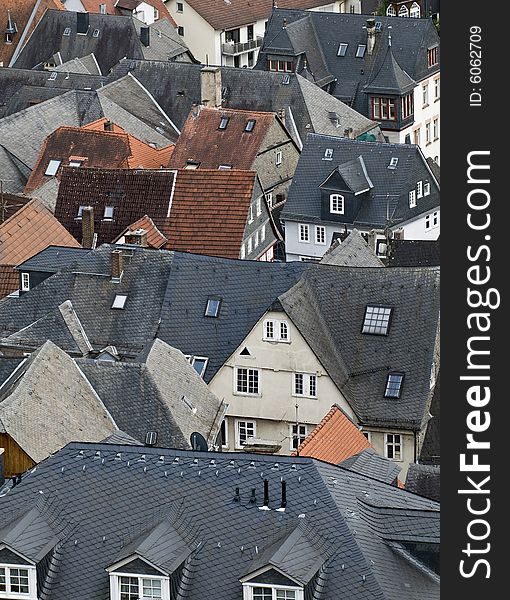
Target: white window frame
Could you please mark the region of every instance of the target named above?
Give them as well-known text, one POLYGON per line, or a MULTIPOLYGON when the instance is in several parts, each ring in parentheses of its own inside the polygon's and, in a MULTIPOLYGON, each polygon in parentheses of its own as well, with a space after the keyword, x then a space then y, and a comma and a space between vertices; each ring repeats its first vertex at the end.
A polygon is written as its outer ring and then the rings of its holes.
POLYGON ((401 433, 384 433, 384 447, 385 457, 400 463, 404 460, 403 455, 403 437, 401 433), (396 448, 398 446, 399 458, 395 457, 396 448), (391 446, 393 457, 389 456, 390 454, 389 449, 391 446), (399 439, 398 443, 395 439, 397 435, 399 439), (392 437, 392 441, 388 440, 390 435, 392 437))
POLYGON ((243 583, 243 600, 254 600, 254 588, 263 588, 270 589, 272 593, 272 600, 277 600, 277 591, 282 590, 295 592, 295 600, 304 600, 304 593, 303 588, 295 586, 276 585, 272 584, 258 583, 243 583))
POLYGON ((423 181, 421 180, 417 182, 417 193, 416 195, 418 199, 423 197, 423 181))
POLYGON ((396 11, 393 5, 389 5, 387 8, 386 12, 386 16, 392 17, 396 17, 396 11))
POLYGON ((243 243, 241 244, 240 255, 240 259, 245 259, 246 253, 245 244, 243 243))
POLYGON ((55 176, 60 166, 62 161, 57 159, 50 159, 50 160, 45 171, 44 175, 53 177, 54 176, 55 176))
POLYGON ((422 90, 423 94, 422 101, 423 99, 423 103, 422 103, 424 108, 428 106, 429 104, 428 84, 427 82, 425 85, 424 83, 422 90))
POLYGON ((0 591, 0 597, 8 599, 14 599, 37 600, 37 575, 35 566, 24 564, 10 564, 0 563, 0 569, 5 569, 6 587, 6 591, 0 591), (27 571, 28 577, 28 585, 29 591, 28 593, 14 592, 11 591, 11 570, 22 570, 27 571))
POLYGON ((316 373, 312 373, 294 372, 292 375, 292 396, 297 397, 311 398, 314 399, 318 398, 318 378, 316 373), (301 375, 303 382, 303 393, 298 393, 296 389, 296 377, 301 375), (310 391, 311 386, 310 383, 312 378, 314 378, 315 386, 315 393, 313 396, 310 391))
POLYGON ((433 229, 439 226, 439 211, 434 211, 433 213, 429 213, 425 218, 425 230, 428 230, 433 229))
POLYGON ((261 197, 258 197, 256 201, 256 215, 259 216, 262 214, 262 206, 261 197))
POLYGON ((299 423, 289 423, 289 446, 290 452, 295 451, 304 440, 305 440, 309 433, 309 427, 307 424, 299 423), (304 428, 304 432, 302 435, 300 432, 300 428, 304 428), (297 431, 295 435, 294 429, 297 425, 297 431), (298 445, 294 446, 294 441, 296 441, 298 445))
POLYGON ((276 154, 275 162, 276 166, 280 166, 282 164, 283 160, 283 156, 282 151, 277 151, 276 154))
POLYGON ((420 18, 421 16, 421 9, 418 3, 417 2, 413 2, 410 9, 409 14, 411 18, 420 18))
POLYGON ((324 226, 315 226, 315 243, 321 245, 326 245, 326 227, 324 226), (321 233, 321 235, 318 234, 321 233))
POLYGON ((247 241, 247 253, 248 255, 252 253, 253 248, 253 244, 252 237, 250 236, 247 241))
POLYGON ((30 291, 30 274, 25 272, 21 272, 21 290, 24 291, 30 291))
POLYGON ((261 228, 260 233, 261 242, 265 242, 264 241, 266 237, 266 224, 264 223, 261 228))
POLYGON ((258 247, 259 243, 259 230, 256 230, 254 236, 254 248, 256 249, 258 247))
POLYGON ((330 194, 330 214, 345 214, 345 199, 343 195, 339 194, 330 194), (336 208, 334 207, 336 203, 336 208), (340 204, 341 201, 341 206, 340 204))
POLYGON ((300 243, 310 243, 310 226, 307 224, 299 223, 298 226, 298 239, 300 243))
POLYGON ((71 167, 75 168, 80 167, 82 166, 83 162, 82 160, 70 160, 68 166, 71 167))
POLYGON ((431 137, 431 123, 429 120, 425 125, 426 141, 426 145, 428 145, 432 142, 431 137))
POLYGON ((100 14, 106 15, 107 13, 107 8, 106 4, 102 3, 103 4, 99 4, 100 14))
POLYGON ((409 208, 413 208, 416 207, 416 192, 415 190, 411 190, 409 193, 409 208))
POLYGON ((262 337, 263 341, 290 343, 290 329, 288 321, 284 320, 272 319, 265 319, 263 323, 263 333, 262 337), (268 336, 267 333, 269 323, 273 323, 273 336, 268 336), (287 335, 285 336, 282 335, 282 326, 286 327, 287 335))
POLYGON ((256 430, 257 424, 256 420, 250 419, 235 419, 235 448, 239 450, 244 448, 244 444, 241 443, 240 432, 240 427, 241 423, 248 424, 252 424, 253 435, 251 436, 246 432, 247 435, 246 440, 250 437, 256 438, 256 430))
POLYGON ((409 9, 404 5, 405 6, 401 6, 398 12, 398 16, 401 17, 405 17, 403 18, 409 17, 409 9))
POLYGON ((425 182, 424 187, 424 196, 426 196, 430 195, 431 191, 431 186, 430 182, 425 182))
POLYGON ((161 600, 170 600, 170 594, 169 577, 153 575, 143 575, 124 572, 117 572, 113 573, 110 573, 110 596, 112 600, 120 600, 121 594, 121 586, 120 581, 122 577, 138 578, 139 593, 143 593, 143 579, 157 580, 161 581, 161 600))
POLYGON ((236 366, 234 369, 233 394, 238 396, 261 397, 262 395, 261 389, 262 389, 261 383, 261 379, 262 370, 258 368, 247 367, 241 366, 236 366), (247 387, 249 387, 249 383, 250 371, 256 372, 258 373, 257 382, 257 392, 239 391, 238 386, 238 378, 240 370, 247 371, 247 387))
POLYGON ((116 295, 112 304, 111 308, 114 309, 118 310, 122 310, 126 307, 125 306, 128 296, 127 294, 116 294, 116 295))
POLYGON ((439 100, 440 98, 440 77, 439 77, 434 80, 434 85, 435 101, 439 100))
POLYGON ((266 199, 268 207, 271 208, 273 207, 273 192, 267 192, 266 195, 266 199))
POLYGON ((190 355, 185 355, 185 357, 193 368, 195 368, 194 366, 196 361, 204 361, 204 365, 201 371, 202 372, 198 372, 196 368, 195 370, 201 378, 205 372, 207 368, 209 357, 190 355))
POLYGON ((184 3, 182 2, 177 2, 176 5, 176 12, 179 13, 183 13, 184 3))
POLYGON ((114 221, 115 207, 111 206, 104 206, 103 220, 108 221, 114 221))

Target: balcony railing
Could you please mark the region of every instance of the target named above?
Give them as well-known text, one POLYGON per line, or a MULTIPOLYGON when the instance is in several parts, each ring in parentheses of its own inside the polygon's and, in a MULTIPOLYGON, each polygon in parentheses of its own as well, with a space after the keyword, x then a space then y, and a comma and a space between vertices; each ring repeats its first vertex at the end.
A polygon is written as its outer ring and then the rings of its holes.
POLYGON ((235 55, 240 54, 251 51, 261 46, 263 38, 257 35, 256 39, 245 42, 240 42, 236 43, 232 42, 222 43, 222 53, 229 55, 235 55))

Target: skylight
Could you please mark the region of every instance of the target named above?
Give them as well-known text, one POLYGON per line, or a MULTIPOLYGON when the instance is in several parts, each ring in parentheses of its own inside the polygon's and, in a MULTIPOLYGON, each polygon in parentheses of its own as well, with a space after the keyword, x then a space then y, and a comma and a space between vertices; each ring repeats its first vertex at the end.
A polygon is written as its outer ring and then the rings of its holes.
POLYGON ((198 169, 200 165, 200 163, 201 162, 188 160, 186 165, 185 168, 186 169, 191 170, 198 169))
POLYGON ((282 78, 282 84, 287 85, 291 84, 290 83, 290 75, 288 74, 284 74, 282 78))
POLYGON ((388 169, 395 169, 397 165, 399 160, 398 157, 392 157, 388 166, 388 169))
POLYGON ((363 58, 365 54, 366 49, 366 45, 360 44, 359 44, 357 48, 356 55, 357 58, 363 58))
POLYGON ((115 297, 114 301, 111 308, 114 309, 124 309, 125 304, 127 299, 127 295, 117 294, 115 297))
POLYGON ((63 35, 66 36, 70 36, 71 32, 71 28, 70 27, 66 27, 64 30, 63 35))
POLYGON ((245 131, 248 132, 252 132, 255 126, 256 120, 252 119, 251 119, 249 120, 248 120, 245 127, 245 131))
POLYGON ((227 127, 229 120, 229 118, 227 117, 221 117, 219 128, 221 130, 225 130, 227 127))
POLYGON ((402 385, 404 377, 404 373, 400 372, 391 372, 388 374, 385 391, 384 397, 388 398, 400 398, 402 385))
POLYGON ((100 33, 100 30, 98 29, 94 29, 93 33, 93 37, 96 38, 98 38, 100 33))
POLYGON ((45 175, 51 176, 55 175, 61 163, 61 160, 59 160, 52 159, 49 163, 45 172, 45 175))
POLYGON ((69 165, 71 167, 79 167, 82 165, 83 161, 79 160, 70 160, 69 165))
POLYGON ((49 77, 49 80, 56 80, 57 76, 58 73, 56 72, 52 72, 49 77))
POLYGON ((391 315, 393 309, 391 307, 374 305, 368 305, 366 308, 362 331, 363 334, 380 335, 387 335, 389 327, 391 315))
POLYGON ((219 165, 218 170, 230 170, 232 169, 232 165, 227 165, 221 164, 223 165, 219 165))
POLYGON ((114 211, 114 207, 110 206, 106 206, 105 205, 103 218, 107 220, 113 220, 114 211))
POLYGON ((340 43, 338 48, 337 55, 338 56, 342 57, 345 56, 347 51, 348 45, 347 43, 340 43))
POLYGON ((375 27, 376 31, 380 31, 382 27, 382 22, 378 21, 375 23, 375 27))
POLYGON ((324 154, 324 160, 332 160, 333 156, 333 149, 330 148, 326 148, 324 154))
POLYGON ((221 304, 221 298, 208 298, 207 303, 205 311, 204 316, 209 317, 214 317, 212 318, 218 317, 219 312, 221 304))

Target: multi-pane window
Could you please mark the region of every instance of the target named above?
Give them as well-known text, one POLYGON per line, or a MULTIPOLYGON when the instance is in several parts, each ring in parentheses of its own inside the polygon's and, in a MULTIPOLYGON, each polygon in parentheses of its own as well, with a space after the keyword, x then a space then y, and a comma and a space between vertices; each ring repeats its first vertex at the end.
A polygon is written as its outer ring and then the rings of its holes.
POLYGON ((296 450, 299 446, 306 438, 308 433, 308 429, 307 425, 297 424, 292 424, 290 427, 290 451, 296 450))
POLYGON ((400 461, 402 458, 402 440, 400 434, 385 434, 385 454, 387 458, 400 461))
POLYGON ((438 100, 440 97, 440 78, 438 78, 434 80, 435 100, 438 100))
POLYGON ((251 600, 296 600, 297 598, 295 590, 285 588, 267 587, 256 586, 251 589, 252 594, 247 597, 251 600))
POLYGON ((253 600, 272 600, 273 596, 271 588, 254 587, 253 590, 253 594, 252 596, 253 600))
POLYGON ((260 374, 259 369, 241 368, 240 367, 236 369, 236 389, 237 393, 251 395, 258 395, 260 388, 259 384, 260 374))
POLYGON ((414 111, 414 99, 413 94, 408 94, 402 98, 402 118, 405 119, 413 115, 414 111))
POLYGON ((423 99, 423 107, 429 106, 427 105, 429 104, 428 97, 428 84, 425 84, 422 89, 423 99))
POLYGON ((416 192, 415 190, 411 190, 409 193, 409 207, 412 208, 416 207, 416 192))
POLYGON ((344 196, 337 194, 330 194, 330 212, 336 214, 344 214, 344 196))
POLYGON ((313 398, 317 397, 317 378, 315 374, 295 373, 294 374, 293 391, 293 395, 298 396, 312 397, 313 398))
POLYGON ((299 240, 300 242, 309 243, 310 241, 309 225, 307 224, 299 224, 299 240))
POLYGON ((264 320, 263 329, 263 340, 268 341, 281 341, 286 342, 290 341, 289 327, 287 322, 278 320, 270 319, 264 320))
POLYGON ((427 54, 428 66, 429 68, 438 64, 438 46, 436 46, 432 48, 427 50, 427 54))
POLYGON ((252 438, 256 436, 256 422, 254 421, 236 420, 236 445, 239 449, 246 444, 248 438, 252 438))
POLYGON ((409 13, 411 18, 420 18, 421 14, 421 10, 419 4, 415 2, 411 5, 410 13, 409 13))
POLYGON ((368 305, 366 308, 364 320, 362 329, 362 333, 376 335, 387 335, 389 327, 392 312, 392 308, 390 307, 374 305, 368 305))
POLYGON ((183 13, 183 3, 179 2, 177 2, 177 9, 176 9, 178 13, 183 13))
POLYGON ((315 242, 318 244, 326 244, 326 228, 323 226, 316 226, 315 229, 315 242))
POLYGON ((145 600, 162 600, 162 580, 158 579, 144 578, 142 577, 120 576, 120 600, 138 600, 142 598, 145 600))
POLYGON ((260 216, 262 212, 262 206, 261 199, 259 196, 256 201, 256 212, 257 216, 260 216))
POLYGON ((434 141, 438 139, 439 137, 439 118, 437 117, 433 119, 433 139, 434 141))
POLYGON ((430 144, 431 142, 431 126, 430 122, 427 122, 425 125, 425 130, 426 144, 430 144))
POLYGON ((372 97, 372 118, 380 120, 396 120, 395 102, 395 98, 381 97, 372 97))
POLYGON ((438 226, 439 222, 439 214, 437 211, 427 215, 425 218, 425 229, 427 230, 438 226))
POLYGON ((404 373, 396 372, 392 372, 388 374, 385 390, 384 396, 387 398, 400 398, 402 385, 404 377, 404 373))
POLYGON ((395 17, 396 15, 396 11, 393 5, 389 5, 386 11, 386 15, 391 17, 395 17))
POLYGON ((272 71, 283 72, 294 72, 294 61, 274 60, 268 60, 268 70, 272 71))
POLYGON ((12 593, 13 594, 30 594, 29 569, 10 567, 0 567, 0 592, 12 593))
POLYGON ((423 195, 423 181, 421 180, 417 182, 417 198, 421 198, 423 195))
POLYGON ((21 276, 21 290, 24 291, 29 291, 30 289, 30 274, 28 273, 22 273, 21 276))

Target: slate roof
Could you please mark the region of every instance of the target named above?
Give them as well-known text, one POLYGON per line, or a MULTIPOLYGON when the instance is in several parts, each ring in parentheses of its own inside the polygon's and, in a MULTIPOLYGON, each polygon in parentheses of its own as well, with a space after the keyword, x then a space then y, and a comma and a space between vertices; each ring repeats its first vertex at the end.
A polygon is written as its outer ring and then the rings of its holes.
POLYGON ((309 134, 304 145, 282 214, 282 220, 304 220, 311 222, 321 222, 321 184, 340 166, 345 165, 361 156, 369 178, 373 186, 361 202, 361 206, 352 226, 360 228, 374 227, 385 228, 388 216, 390 226, 398 226, 438 207, 440 202, 438 184, 430 171, 419 147, 414 145, 400 144, 379 144, 314 134, 309 134), (416 208, 409 208, 409 192, 414 189, 419 180, 430 182, 431 194, 418 199, 416 208), (325 149, 333 150, 332 160, 324 160, 325 149), (396 169, 388 169, 391 158, 398 158, 396 169))
POLYGON ((102 76, 101 71, 95 57, 94 53, 90 54, 79 58, 73 58, 66 62, 56 66, 55 68, 51 69, 53 71, 69 73, 77 73, 102 76))
POLYGON ((431 417, 427 425, 427 428, 420 453, 419 458, 420 463, 439 466, 440 462, 441 449, 440 436, 441 429, 440 424, 440 375, 438 374, 430 409, 430 413, 431 417))
POLYGON ((55 273, 75 264, 91 250, 86 248, 50 245, 44 249, 35 254, 25 261, 17 265, 17 270, 44 272, 51 273, 55 273))
POLYGON ((304 570, 318 553, 317 540, 321 540, 329 558, 309 585, 324 600, 335 600, 340 596, 358 600, 378 598, 420 600, 436 600, 439 596, 438 577, 425 564, 401 550, 405 540, 434 539, 432 544, 437 554, 437 527, 439 504, 343 469, 306 458, 278 457, 278 468, 272 456, 202 453, 103 444, 72 443, 41 464, 19 484, 0 497, 0 529, 32 508, 42 492, 63 525, 68 525, 54 579, 47 586, 47 600, 98 598, 108 597, 109 579, 106 570, 123 552, 140 551, 158 552, 154 544, 148 544, 152 531, 161 541, 161 551, 169 556, 172 549, 187 546, 192 552, 184 563, 184 573, 176 576, 180 593, 191 600, 202 598, 212 589, 224 599, 234 600, 242 594, 240 579, 263 552, 293 530, 305 533, 284 561, 289 571, 304 570), (287 507, 284 513, 258 510, 262 503, 262 473, 269 483, 271 510, 280 506, 280 478, 287 481, 287 507), (256 490, 256 505, 248 503, 252 487, 256 490), (240 489, 240 503, 233 500, 236 486, 240 489), (80 506, 80 519, 76 519, 76 506, 80 506), (184 542, 170 543, 180 537, 184 542), (87 589, 82 586, 86 577, 87 589))
MULTIPOLYGON (((439 71, 439 65, 428 68, 427 49, 439 45, 439 37, 431 19, 417 19, 377 16, 375 20, 381 23, 381 28, 376 33, 376 41, 373 54, 365 53, 363 58, 356 57, 358 46, 367 44, 366 21, 368 15, 347 13, 332 13, 316 11, 287 10, 282 7, 273 11, 255 69, 266 69, 266 59, 283 55, 292 56, 306 56, 308 70, 318 85, 332 84, 330 92, 336 97, 348 103, 361 114, 369 115, 368 92, 395 91, 404 94, 411 90, 414 82, 419 82, 439 71), (349 44, 345 56, 338 56, 339 43, 349 44), (388 53, 389 42, 388 37, 391 31, 391 52, 388 53)), ((304 68, 302 59, 297 72, 304 68)))
POLYGON ((387 262, 388 267, 415 266, 440 266, 440 240, 433 241, 429 240, 402 240, 392 239, 390 241, 387 262))
MULTIPOLYGON (((352 128, 355 137, 368 132, 373 133, 383 141, 378 125, 360 114, 301 76, 290 73, 287 84, 282 74, 243 68, 221 67, 223 98, 223 107, 241 110, 261 112, 273 112, 286 111, 286 125, 295 140, 299 140, 292 130, 293 120, 301 141, 311 132, 333 135, 344 135, 345 129, 352 128), (330 113, 336 115, 339 119, 331 120, 330 113)), ((125 59, 113 68, 107 81, 112 81, 131 73, 152 95, 178 128, 182 129, 193 104, 201 104, 200 65, 165 61, 146 61, 125 59)))
POLYGON ((168 60, 182 58, 190 62, 191 57, 187 48, 168 20, 163 19, 149 26, 150 32, 150 44, 147 48, 140 42, 140 30, 145 24, 130 16, 118 16, 89 13, 89 29, 86 35, 77 34, 77 13, 68 11, 47 10, 40 20, 32 34, 14 62, 13 67, 30 69, 40 66, 58 53, 59 60, 63 63, 75 58, 80 58, 93 53, 100 68, 102 74, 107 74, 114 65, 123 57, 168 60), (70 35, 63 35, 65 28, 70 28, 70 35), (100 31, 97 36, 92 35, 95 30, 100 31))
POLYGON ((430 376, 439 334, 439 268, 356 268, 319 265, 305 273, 294 287, 279 297, 282 306, 306 340, 332 379, 355 412, 361 424, 377 426, 395 426, 401 428, 420 429, 426 421, 431 399, 430 376), (392 307, 392 315, 387 335, 370 335, 361 333, 366 308, 369 304, 392 307), (406 373, 399 399, 384 397, 388 373, 393 371, 406 373), (341 306, 342 319, 337 318, 341 306))
POLYGON ((405 489, 409 491, 436 501, 440 502, 440 467, 436 466, 413 463, 409 467, 406 479, 405 489))
POLYGON ((26 358, 11 358, 0 356, 0 387, 5 381, 13 372, 26 358))
POLYGON ((328 264, 340 266, 361 267, 380 267, 384 265, 361 235, 357 229, 353 229, 349 234, 347 238, 342 242, 335 240, 319 262, 322 264, 328 264))
POLYGON ((344 468, 390 484, 396 484, 401 467, 391 460, 382 456, 376 452, 373 448, 369 447, 339 463, 344 468))

